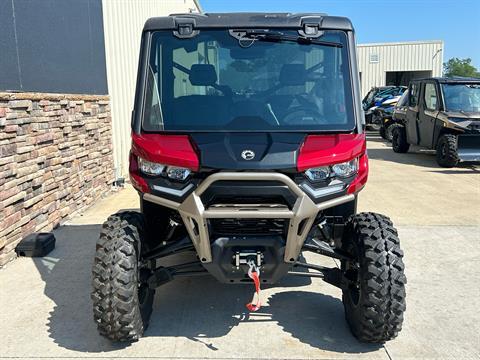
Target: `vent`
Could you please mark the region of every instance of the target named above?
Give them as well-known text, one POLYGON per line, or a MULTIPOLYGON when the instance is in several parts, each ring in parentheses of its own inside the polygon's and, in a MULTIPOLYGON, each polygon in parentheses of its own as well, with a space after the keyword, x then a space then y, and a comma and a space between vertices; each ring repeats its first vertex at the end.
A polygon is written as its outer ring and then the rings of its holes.
POLYGON ((369 61, 371 63, 379 63, 379 55, 377 54, 370 54, 369 61))
POLYGON ((480 122, 476 123, 472 123, 467 127, 470 129, 476 131, 480 131, 480 122))
POLYGON ((221 236, 264 235, 276 235, 285 236, 288 220, 284 219, 211 219, 210 222, 211 228, 211 232, 217 236, 221 236))

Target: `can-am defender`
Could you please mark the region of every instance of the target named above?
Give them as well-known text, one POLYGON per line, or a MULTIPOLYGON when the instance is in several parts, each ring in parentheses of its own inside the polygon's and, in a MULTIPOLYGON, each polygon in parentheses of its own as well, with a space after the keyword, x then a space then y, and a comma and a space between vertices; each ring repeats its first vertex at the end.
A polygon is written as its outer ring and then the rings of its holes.
POLYGON ((480 162, 480 79, 470 78, 427 78, 410 81, 406 114, 400 118, 392 129, 392 149, 398 153, 407 153, 411 145, 418 146, 429 149, 436 150, 436 159, 438 164, 443 167, 450 168, 455 166, 460 162, 480 162))
MULTIPOLYGON (((94 317, 101 334, 113 340, 129 341, 138 339, 149 324, 155 288, 177 277, 209 274, 224 283, 257 285, 275 283, 285 276, 318 277, 342 289, 346 318, 354 335, 362 341, 381 342, 394 338, 401 329, 405 304, 405 275, 398 235, 389 218, 375 213, 356 213, 357 195, 367 181, 368 165, 352 24, 348 19, 315 14, 185 14, 149 19, 144 27, 132 128, 132 145, 130 159, 130 179, 140 196, 141 212, 123 212, 111 216, 104 225, 98 242, 93 271, 93 293, 94 317), (329 268, 305 262, 301 254, 306 250, 340 260, 341 267, 329 268), (194 260, 173 265, 171 254, 195 254, 194 260)), ((251 311, 258 310, 259 299, 247 305, 251 311)))

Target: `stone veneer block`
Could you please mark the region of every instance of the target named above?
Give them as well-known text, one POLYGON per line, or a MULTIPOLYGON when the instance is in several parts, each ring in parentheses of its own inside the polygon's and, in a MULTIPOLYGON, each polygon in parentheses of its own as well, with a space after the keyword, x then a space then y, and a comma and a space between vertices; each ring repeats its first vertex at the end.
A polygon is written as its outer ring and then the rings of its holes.
POLYGON ((17 243, 25 236, 34 231, 49 231, 63 222, 73 214, 87 207, 110 189, 114 179, 112 147, 112 132, 109 96, 65 94, 31 93, 12 93, 0 92, 0 267, 15 258, 14 250, 17 243))

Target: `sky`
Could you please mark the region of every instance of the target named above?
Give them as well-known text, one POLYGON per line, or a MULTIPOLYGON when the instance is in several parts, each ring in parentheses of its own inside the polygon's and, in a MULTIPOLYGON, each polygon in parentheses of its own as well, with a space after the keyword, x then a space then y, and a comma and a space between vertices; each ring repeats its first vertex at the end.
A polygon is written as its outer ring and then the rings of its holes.
POLYGON ((323 12, 331 15, 346 16, 352 21, 356 31, 357 43, 395 42, 399 41, 444 40, 444 62, 453 57, 464 58, 471 58, 473 65, 480 69, 480 0, 375 0, 199 0, 204 12, 235 12, 239 11, 266 12, 323 12))

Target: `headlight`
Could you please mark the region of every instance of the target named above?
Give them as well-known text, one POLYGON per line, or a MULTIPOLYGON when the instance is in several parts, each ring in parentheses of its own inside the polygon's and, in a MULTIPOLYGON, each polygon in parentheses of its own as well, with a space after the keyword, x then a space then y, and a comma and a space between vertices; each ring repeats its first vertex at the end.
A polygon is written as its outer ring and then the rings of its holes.
POLYGON ((357 173, 358 169, 358 159, 353 159, 353 160, 346 162, 335 164, 331 166, 327 166, 308 169, 305 174, 309 180, 313 181, 318 181, 325 180, 331 177, 337 177, 346 178, 351 176, 357 173))
POLYGON ((154 176, 166 176, 173 180, 178 180, 182 181, 188 178, 191 173, 191 170, 187 168, 173 166, 169 166, 162 164, 149 161, 139 157, 138 160, 139 168, 141 172, 147 175, 154 176))
POLYGON ((138 160, 139 167, 140 171, 144 173, 145 174, 155 176, 161 175, 165 167, 165 165, 148 161, 139 157, 138 160))
POLYGON ((327 166, 324 167, 312 168, 305 171, 305 175, 311 180, 313 181, 317 181, 326 180, 330 175, 330 168, 327 166))
POLYGON ((355 159, 350 161, 333 165, 332 167, 332 171, 334 172, 336 176, 341 177, 349 177, 353 175, 357 172, 358 168, 358 159, 355 159))
POLYGON ((168 177, 174 180, 186 180, 191 173, 191 170, 186 168, 169 166, 166 171, 168 177))

